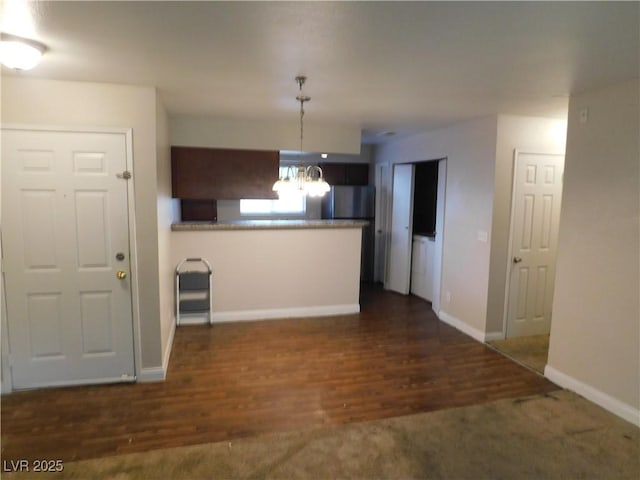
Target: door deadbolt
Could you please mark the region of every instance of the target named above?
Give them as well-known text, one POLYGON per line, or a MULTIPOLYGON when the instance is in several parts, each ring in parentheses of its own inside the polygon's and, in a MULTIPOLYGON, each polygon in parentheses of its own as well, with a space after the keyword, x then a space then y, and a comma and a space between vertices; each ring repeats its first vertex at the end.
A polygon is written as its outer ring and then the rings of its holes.
POLYGON ((118 252, 115 257, 117 261, 122 261, 126 258, 125 257, 124 253, 120 252, 118 252))
POLYGON ((119 270, 118 272, 117 270, 116 277, 121 280, 122 280, 126 278, 127 274, 125 271, 119 270))

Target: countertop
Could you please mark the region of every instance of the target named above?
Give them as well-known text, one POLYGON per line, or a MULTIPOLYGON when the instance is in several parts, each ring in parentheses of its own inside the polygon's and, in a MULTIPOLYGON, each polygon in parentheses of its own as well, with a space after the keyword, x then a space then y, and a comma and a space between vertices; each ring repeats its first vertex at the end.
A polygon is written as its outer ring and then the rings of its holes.
POLYGON ((199 231, 222 230, 253 230, 276 229, 316 229, 339 228, 361 228, 366 226, 370 223, 365 220, 238 220, 240 221, 218 222, 182 222, 172 224, 171 231, 199 231))

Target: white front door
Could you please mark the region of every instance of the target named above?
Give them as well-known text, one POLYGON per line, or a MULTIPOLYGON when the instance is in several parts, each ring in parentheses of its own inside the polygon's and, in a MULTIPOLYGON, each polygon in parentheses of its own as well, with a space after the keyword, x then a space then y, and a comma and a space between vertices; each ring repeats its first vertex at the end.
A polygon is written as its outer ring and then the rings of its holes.
POLYGON ((11 373, 13 389, 130 380, 134 379, 134 360, 127 185, 121 174, 127 169, 126 135, 118 133, 88 133, 2 129, 2 233, 11 373))
POLYGON ((511 228, 511 267, 508 296, 507 337, 548 334, 550 330, 552 304, 554 287, 556 251, 560 212, 564 157, 560 155, 538 154, 516 152, 514 186, 513 209, 511 228))
POLYGON ((410 286, 412 239, 414 168, 413 164, 394 165, 393 172, 391 234, 388 276, 386 288, 404 294, 409 294, 410 286))

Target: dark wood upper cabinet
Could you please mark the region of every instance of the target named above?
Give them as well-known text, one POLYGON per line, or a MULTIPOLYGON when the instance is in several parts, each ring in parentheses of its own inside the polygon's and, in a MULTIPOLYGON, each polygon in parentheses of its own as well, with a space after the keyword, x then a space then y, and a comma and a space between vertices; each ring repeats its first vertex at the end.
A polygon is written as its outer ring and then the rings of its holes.
POLYGON ((351 163, 323 163, 319 165, 322 169, 325 180, 331 185, 368 185, 369 181, 369 164, 351 163))
POLYGON ((200 221, 213 222, 217 221, 217 200, 198 200, 180 199, 181 215, 181 219, 183 222, 190 221, 200 221))
POLYGON ((262 151, 173 146, 171 150, 172 178, 172 193, 174 198, 194 200, 246 199, 277 198, 277 194, 271 189, 278 177, 279 159, 279 151, 262 151))

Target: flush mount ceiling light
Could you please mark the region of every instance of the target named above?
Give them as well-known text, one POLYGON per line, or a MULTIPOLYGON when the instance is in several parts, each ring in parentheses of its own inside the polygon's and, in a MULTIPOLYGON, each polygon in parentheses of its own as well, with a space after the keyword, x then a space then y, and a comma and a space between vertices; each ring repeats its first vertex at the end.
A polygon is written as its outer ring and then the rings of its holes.
POLYGON ((307 195, 311 197, 321 197, 330 190, 329 184, 324 180, 322 170, 318 165, 305 166, 302 161, 303 147, 303 129, 304 103, 311 100, 310 96, 303 95, 302 88, 306 80, 306 76, 297 76, 295 79, 299 86, 299 95, 295 98, 300 104, 300 161, 298 167, 289 167, 287 170, 287 176, 276 181, 273 186, 273 190, 277 192, 280 197, 293 194, 303 195, 307 195))
POLYGON ((35 40, 25 38, 5 33, 0 33, 0 63, 11 69, 22 70, 29 70, 35 67, 39 62, 42 55, 46 49, 45 45, 35 40))

